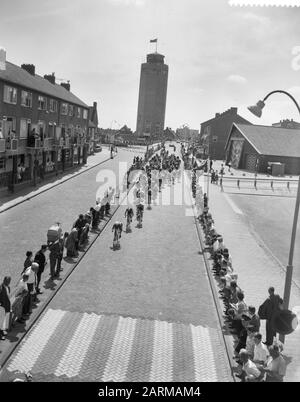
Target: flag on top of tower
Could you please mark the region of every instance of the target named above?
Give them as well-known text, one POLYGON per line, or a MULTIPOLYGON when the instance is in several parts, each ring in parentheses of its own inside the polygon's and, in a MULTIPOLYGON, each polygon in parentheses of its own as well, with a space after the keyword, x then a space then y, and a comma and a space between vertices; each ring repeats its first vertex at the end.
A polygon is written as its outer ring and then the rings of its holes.
POLYGON ((157 38, 156 39, 152 39, 151 38, 150 43, 157 43, 157 38))

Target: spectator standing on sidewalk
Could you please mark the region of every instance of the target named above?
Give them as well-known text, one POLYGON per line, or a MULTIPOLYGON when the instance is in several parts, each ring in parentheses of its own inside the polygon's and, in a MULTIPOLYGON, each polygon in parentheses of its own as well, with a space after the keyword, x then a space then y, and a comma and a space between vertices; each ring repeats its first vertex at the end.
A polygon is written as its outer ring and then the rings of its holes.
POLYGON ((24 323, 25 321, 22 316, 23 316, 23 309, 25 300, 28 293, 28 288, 27 283, 28 279, 28 275, 24 274, 23 274, 21 279, 19 283, 17 285, 14 295, 14 299, 12 303, 12 314, 13 312, 12 323, 16 321, 20 323, 24 323))
POLYGON ((5 336, 7 332, 9 325, 9 315, 11 311, 10 291, 10 287, 11 277, 7 276, 5 276, 1 285, 0 286, 0 308, 1 312, 0 314, 1 318, 0 327, 0 340, 5 340, 5 336))
POLYGON ((55 277, 59 276, 59 271, 56 267, 58 263, 58 260, 61 254, 61 246, 60 239, 57 239, 57 240, 49 244, 48 247, 50 252, 49 256, 50 266, 50 274, 52 281, 55 277))
POLYGON ((85 225, 85 221, 83 215, 84 214, 80 214, 78 218, 75 222, 73 226, 73 227, 77 229, 78 233, 78 239, 76 241, 76 248, 78 251, 79 247, 79 242, 81 235, 82 232, 85 225))
POLYGON ((27 270, 23 273, 28 276, 27 285, 28 290, 28 294, 25 297, 23 305, 23 315, 26 315, 31 314, 32 306, 32 304, 36 289, 37 277, 37 273, 39 269, 39 265, 37 262, 33 262, 31 266, 27 268, 27 270))
POLYGON ((28 267, 30 267, 33 261, 33 252, 31 251, 27 251, 26 254, 26 258, 24 262, 24 268, 22 273, 24 273, 28 267))
POLYGON ((72 257, 70 258, 77 257, 78 257, 78 252, 76 246, 78 239, 78 232, 76 228, 73 228, 71 232, 67 238, 65 244, 67 251, 67 257, 72 257))
POLYGON ((47 249, 47 245, 43 244, 45 245, 42 245, 40 250, 36 253, 34 260, 34 262, 38 263, 37 279, 36 284, 36 293, 38 294, 42 294, 39 287, 41 279, 41 276, 44 271, 45 266, 46 264, 46 260, 45 253, 47 249))
POLYGON ((283 301, 279 295, 275 293, 274 287, 268 288, 269 296, 259 308, 258 313, 261 319, 266 319, 266 342, 265 342, 267 346, 271 346, 276 335, 276 331, 274 329, 274 320, 278 312, 280 311, 283 301))

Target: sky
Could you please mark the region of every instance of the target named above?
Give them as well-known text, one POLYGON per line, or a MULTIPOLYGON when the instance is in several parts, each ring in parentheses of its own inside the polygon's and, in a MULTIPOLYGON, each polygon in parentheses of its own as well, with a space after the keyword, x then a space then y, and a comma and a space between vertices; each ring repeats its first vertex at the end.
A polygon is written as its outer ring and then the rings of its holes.
POLYGON ((199 129, 201 123, 232 107, 238 107, 239 114, 253 123, 269 125, 282 119, 289 118, 300 121, 299 113, 290 99, 283 95, 274 95, 268 100, 261 119, 252 116, 247 109, 248 105, 255 103, 269 92, 276 89, 288 90, 300 102, 300 7, 248 7, 230 6, 227 0, 0 0, 0 45, 6 49, 8 61, 16 64, 31 63, 36 66, 36 73, 42 75, 55 72, 56 78, 70 80, 71 91, 90 106, 95 100, 98 105, 99 127, 116 128, 125 124, 135 131, 141 63, 145 62, 147 54, 155 51, 155 45, 150 43, 150 39, 158 38, 158 52, 165 55, 165 63, 169 65, 168 87, 165 126, 175 129, 185 124, 194 129, 199 129))

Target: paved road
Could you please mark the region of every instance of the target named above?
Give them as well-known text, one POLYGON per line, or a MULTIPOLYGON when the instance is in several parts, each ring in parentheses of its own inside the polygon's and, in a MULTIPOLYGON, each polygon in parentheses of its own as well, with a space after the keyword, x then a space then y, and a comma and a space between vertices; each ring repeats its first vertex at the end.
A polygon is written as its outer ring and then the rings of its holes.
MULTIPOLYGON (((112 221, 106 228, 52 301, 36 325, 26 336, 4 369, 6 378, 12 376, 15 370, 31 370, 36 381, 232 381, 231 372, 226 355, 213 300, 208 281, 203 259, 199 253, 199 244, 193 216, 187 216, 184 205, 162 205, 158 203, 150 210, 145 210, 143 228, 139 229, 133 225, 133 232, 122 235, 120 251, 112 251, 112 221)), ((113 220, 124 220, 125 206, 120 206, 113 220)), ((165 183, 163 193, 169 191, 169 185, 165 183)), ((188 185, 184 191, 191 190, 188 185)))
MULTIPOLYGON (((116 158, 85 172, 35 197, 0 214, 0 226, 1 228, 0 239, 1 246, 0 251, 0 278, 9 274, 12 278, 13 287, 19 279, 19 275, 23 268, 24 257, 27 250, 37 251, 41 244, 45 243, 47 230, 54 222, 61 222, 64 231, 69 231, 72 225, 79 213, 84 213, 95 203, 96 197, 101 196, 110 184, 115 187, 114 183, 109 179, 111 171, 115 173, 118 181, 119 164, 131 163, 135 153, 120 148, 116 158), (103 184, 105 176, 107 181, 103 184)), ((44 279, 48 279, 49 267, 44 274, 44 279)), ((92 158, 98 158, 100 162, 104 157, 100 154, 92 158)), ((137 149, 135 154, 140 155, 140 149, 137 149)))

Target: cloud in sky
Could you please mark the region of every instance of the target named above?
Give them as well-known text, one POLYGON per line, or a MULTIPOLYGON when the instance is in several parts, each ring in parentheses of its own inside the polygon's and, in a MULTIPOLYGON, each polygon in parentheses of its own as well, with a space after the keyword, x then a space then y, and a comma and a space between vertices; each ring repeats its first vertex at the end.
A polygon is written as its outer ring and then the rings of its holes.
POLYGON ((248 80, 244 77, 240 75, 232 74, 227 77, 227 81, 239 84, 245 84, 247 81, 248 80))
MULTIPOLYGON (((94 100, 98 102, 101 127, 107 127, 114 119, 135 129, 141 63, 146 62, 146 54, 154 51, 156 47, 148 42, 153 38, 158 38, 158 52, 165 54, 165 61, 169 66, 169 74, 166 115, 166 125, 175 128, 186 122, 192 127, 199 128, 200 123, 233 106, 239 107, 252 103, 269 91, 278 87, 284 89, 299 86, 300 72, 291 68, 292 57, 291 50, 295 45, 300 45, 299 26, 300 9, 261 8, 257 9, 230 7, 226 0, 44 0, 12 0, 1 3, 0 26, 1 45, 7 49, 7 59, 15 64, 34 63, 37 71, 41 75, 55 71, 57 77, 70 79, 72 91, 84 101, 91 105, 94 100)), ((293 104, 283 110, 275 109, 279 119, 284 118, 283 114, 293 114, 293 104)))

